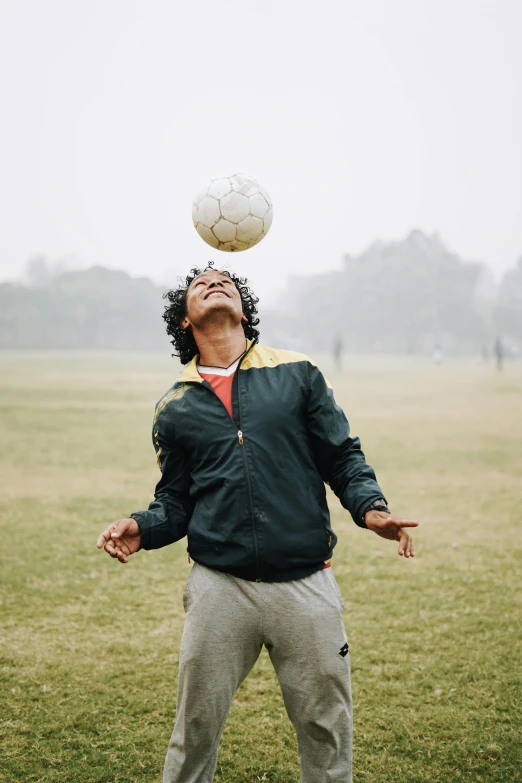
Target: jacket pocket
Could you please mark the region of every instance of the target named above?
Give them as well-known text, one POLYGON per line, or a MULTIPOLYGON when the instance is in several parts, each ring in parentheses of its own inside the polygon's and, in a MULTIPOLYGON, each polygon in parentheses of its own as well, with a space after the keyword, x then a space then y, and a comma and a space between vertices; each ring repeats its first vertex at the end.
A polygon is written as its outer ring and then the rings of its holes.
POLYGON ((321 520, 322 528, 327 546, 329 552, 333 539, 333 532, 329 525, 329 516, 327 511, 322 508, 314 492, 312 487, 308 485, 309 494, 313 503, 313 507, 317 510, 321 520))

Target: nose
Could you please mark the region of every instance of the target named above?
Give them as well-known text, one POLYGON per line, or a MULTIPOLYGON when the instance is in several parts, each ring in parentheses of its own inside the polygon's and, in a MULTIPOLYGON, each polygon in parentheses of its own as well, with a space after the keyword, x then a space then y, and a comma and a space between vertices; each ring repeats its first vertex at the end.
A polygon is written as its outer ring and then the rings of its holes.
POLYGON ((208 288, 212 288, 218 285, 221 287, 223 287, 223 282, 222 284, 221 280, 214 280, 209 283, 208 288))

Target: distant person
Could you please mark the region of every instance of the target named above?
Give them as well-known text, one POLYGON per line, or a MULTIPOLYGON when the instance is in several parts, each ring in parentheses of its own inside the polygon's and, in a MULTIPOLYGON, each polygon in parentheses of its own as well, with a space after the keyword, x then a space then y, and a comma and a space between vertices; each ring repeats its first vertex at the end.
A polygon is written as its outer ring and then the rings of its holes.
POLYGON ((497 370, 500 371, 503 369, 504 349, 500 336, 497 336, 494 346, 494 353, 496 358, 496 362, 497 370))
POLYGON ((336 368, 339 370, 341 369, 342 361, 343 343, 342 338, 339 334, 335 336, 333 344, 333 356, 336 368))
POLYGON ((257 300, 244 279, 209 267, 192 270, 180 287, 168 292, 164 317, 177 354, 184 365, 179 379, 156 405, 152 434, 157 459, 162 475, 149 508, 114 522, 100 534, 97 545, 123 564, 140 549, 158 549, 188 536, 188 555, 194 562, 184 591, 185 624, 180 651, 176 722, 165 760, 163 783, 211 783, 214 774, 220 738, 235 692, 256 661, 264 644, 276 671, 288 714, 297 734, 302 783, 350 783, 352 759, 352 706, 348 644, 342 617, 342 600, 330 563, 337 538, 331 526, 325 491, 327 481, 357 525, 398 543, 398 553, 410 559, 415 553, 407 529, 418 524, 391 515, 376 478, 319 368, 305 355, 266 347, 258 343, 257 300))
POLYGON ((443 350, 440 344, 436 344, 433 355, 435 363, 438 365, 442 364, 443 358, 443 350))

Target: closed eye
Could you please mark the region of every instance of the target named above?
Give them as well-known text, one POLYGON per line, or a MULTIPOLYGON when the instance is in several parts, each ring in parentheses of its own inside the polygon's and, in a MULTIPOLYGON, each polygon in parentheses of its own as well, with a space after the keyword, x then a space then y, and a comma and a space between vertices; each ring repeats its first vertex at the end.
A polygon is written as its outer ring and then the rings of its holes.
MULTIPOLYGON (((208 284, 208 280, 206 278, 202 278, 197 280, 192 283, 192 287, 195 288, 199 286, 208 284)), ((226 276, 225 276, 217 281, 221 284, 233 285, 232 280, 226 276)))

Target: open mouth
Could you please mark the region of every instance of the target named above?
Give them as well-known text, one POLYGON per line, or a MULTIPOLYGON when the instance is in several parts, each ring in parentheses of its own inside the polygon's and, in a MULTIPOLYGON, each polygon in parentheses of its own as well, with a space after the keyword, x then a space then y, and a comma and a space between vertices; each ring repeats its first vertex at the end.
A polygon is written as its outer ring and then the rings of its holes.
POLYGON ((212 296, 218 294, 226 296, 228 299, 228 295, 225 291, 221 290, 212 290, 206 294, 204 298, 207 299, 212 296))

